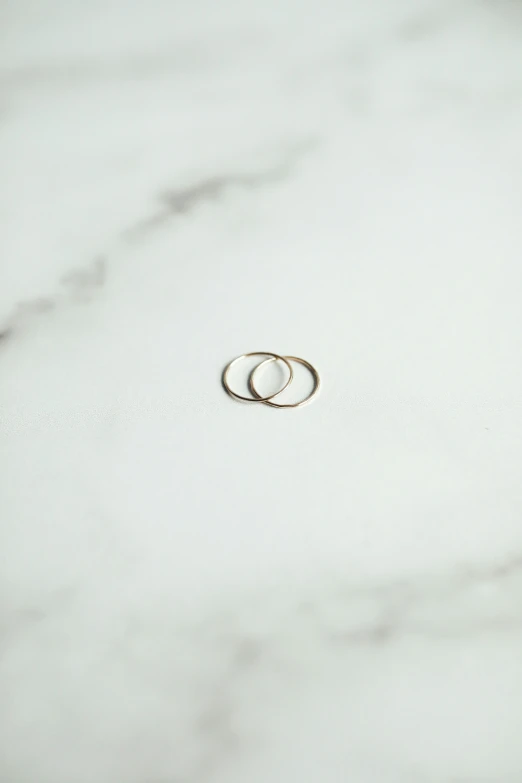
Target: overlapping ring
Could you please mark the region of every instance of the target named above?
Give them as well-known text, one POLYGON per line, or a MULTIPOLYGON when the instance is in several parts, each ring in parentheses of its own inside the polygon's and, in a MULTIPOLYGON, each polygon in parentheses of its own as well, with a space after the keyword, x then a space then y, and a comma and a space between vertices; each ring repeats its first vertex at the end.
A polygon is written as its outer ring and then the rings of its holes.
POLYGON ((230 362, 224 370, 222 379, 224 388, 230 396, 241 401, 254 402, 260 402, 275 408, 297 408, 309 403, 318 395, 321 385, 321 379, 318 371, 312 364, 301 358, 293 356, 283 356, 270 352, 252 352, 241 355, 230 362), (312 390, 303 400, 293 403, 280 404, 272 401, 289 387, 293 379, 293 369, 290 362, 299 363, 306 367, 312 375, 314 382, 312 390), (275 361, 281 361, 288 368, 288 378, 281 389, 267 397, 263 397, 257 389, 255 382, 256 377, 262 368, 275 361), (264 360, 254 368, 250 375, 249 387, 254 397, 243 396, 232 390, 229 383, 229 374, 232 367, 244 359, 252 356, 267 356, 264 360))

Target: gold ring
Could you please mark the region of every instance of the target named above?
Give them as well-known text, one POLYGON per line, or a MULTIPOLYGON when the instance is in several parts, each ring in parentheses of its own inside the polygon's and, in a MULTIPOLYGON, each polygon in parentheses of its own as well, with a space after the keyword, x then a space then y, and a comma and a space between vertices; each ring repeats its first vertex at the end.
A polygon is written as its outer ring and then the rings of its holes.
POLYGON ((224 370, 222 378, 223 385, 228 394, 240 400, 251 402, 267 402, 281 393, 289 386, 293 379, 293 370, 288 360, 277 354, 270 352, 250 352, 242 355, 231 361, 224 370), (252 356, 259 356, 262 355, 267 356, 272 358, 266 360, 259 365, 260 366, 266 362, 280 360, 289 368, 289 378, 283 387, 277 392, 265 398, 261 397, 254 389, 255 397, 247 397, 240 395, 232 390, 228 383, 228 375, 231 368, 243 359, 252 356))
POLYGON ((257 390, 255 386, 255 377, 260 368, 275 360, 270 358, 263 361, 251 373, 249 386, 252 392, 256 397, 257 401, 262 402, 272 407, 279 408, 295 408, 300 407, 308 403, 318 394, 321 384, 320 376, 315 367, 305 360, 294 356, 281 357, 288 364, 287 360, 299 363, 305 366, 311 373, 314 379, 314 386, 311 392, 305 399, 295 403, 279 404, 270 401, 283 391, 289 384, 290 380, 282 390, 268 398, 262 398, 257 390))

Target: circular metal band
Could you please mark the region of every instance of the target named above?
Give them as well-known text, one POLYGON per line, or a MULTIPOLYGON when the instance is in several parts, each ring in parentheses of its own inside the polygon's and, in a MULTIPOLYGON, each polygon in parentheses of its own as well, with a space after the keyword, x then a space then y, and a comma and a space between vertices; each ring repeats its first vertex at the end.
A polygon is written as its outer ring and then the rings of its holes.
MULTIPOLYGON (((296 403, 278 404, 271 401, 276 395, 263 399, 260 395, 255 386, 255 376, 261 368, 274 360, 270 358, 263 361, 255 368, 250 377, 250 388, 252 392, 257 398, 259 402, 263 402, 267 405, 277 408, 295 408, 300 407, 310 402, 319 392, 321 384, 320 376, 315 367, 305 360, 294 356, 287 356, 282 358, 291 362, 296 362, 305 366, 311 373, 314 379, 314 387, 308 396, 303 400, 296 403)), ((280 394, 284 389, 276 393, 280 394)))
POLYGON ((231 361, 224 370, 222 378, 223 385, 228 394, 237 399, 249 402, 267 402, 285 390, 289 386, 293 379, 293 369, 287 359, 277 354, 270 352, 250 352, 242 355, 231 361), (263 365, 266 361, 270 362, 280 360, 286 365, 289 371, 289 378, 283 387, 277 392, 265 398, 261 397, 254 389, 255 397, 245 397, 233 391, 230 387, 228 381, 228 376, 230 371, 233 366, 245 358, 252 356, 265 356, 272 357, 262 362, 258 367, 263 365))

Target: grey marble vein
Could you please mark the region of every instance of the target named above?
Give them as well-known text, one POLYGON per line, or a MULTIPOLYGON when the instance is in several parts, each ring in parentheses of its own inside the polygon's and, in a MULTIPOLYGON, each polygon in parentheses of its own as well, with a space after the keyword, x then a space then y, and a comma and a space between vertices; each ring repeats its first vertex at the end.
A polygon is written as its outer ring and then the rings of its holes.
POLYGON ((188 215, 198 207, 208 202, 216 202, 223 198, 229 191, 236 189, 249 191, 258 189, 270 184, 283 181, 293 173, 303 156, 317 146, 316 139, 306 139, 293 144, 279 162, 269 167, 242 173, 219 174, 195 182, 184 187, 175 188, 160 195, 159 200, 162 206, 157 212, 124 232, 124 236, 130 239, 137 238, 175 217, 188 215))
MULTIPOLYGON (((316 146, 316 139, 306 139, 292 145, 278 163, 270 167, 240 174, 216 175, 190 185, 161 194, 159 201, 163 206, 155 214, 124 230, 121 235, 122 242, 132 242, 147 235, 152 230, 159 227, 174 217, 187 216, 199 206, 209 201, 218 201, 230 190, 237 188, 249 191, 286 179, 295 169, 302 157, 316 146)), ((86 265, 72 269, 62 275, 54 295, 36 298, 18 303, 4 323, 0 325, 0 347, 32 321, 54 310, 63 300, 65 293, 65 300, 78 303, 89 303, 107 281, 109 259, 107 253, 99 255, 86 265)))

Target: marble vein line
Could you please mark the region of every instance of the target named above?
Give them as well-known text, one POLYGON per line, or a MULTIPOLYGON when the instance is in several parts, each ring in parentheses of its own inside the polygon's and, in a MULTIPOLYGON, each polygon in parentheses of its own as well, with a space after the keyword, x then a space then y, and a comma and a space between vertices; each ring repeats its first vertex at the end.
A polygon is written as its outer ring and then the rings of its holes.
MULTIPOLYGON (((174 218, 186 216, 202 204, 210 201, 216 202, 230 189, 239 188, 249 191, 268 184, 280 182, 289 176, 303 155, 315 145, 314 140, 308 139, 295 144, 285 153, 277 163, 269 167, 240 174, 218 175, 197 181, 184 187, 161 194, 159 209, 139 222, 123 230, 118 240, 124 244, 135 241, 174 218)), ((38 318, 53 311, 63 300, 75 303, 88 303, 103 287, 107 279, 109 258, 107 253, 101 253, 83 266, 75 268, 61 276, 53 294, 20 302, 14 307, 11 313, 0 327, 0 348, 16 333, 38 318)))

